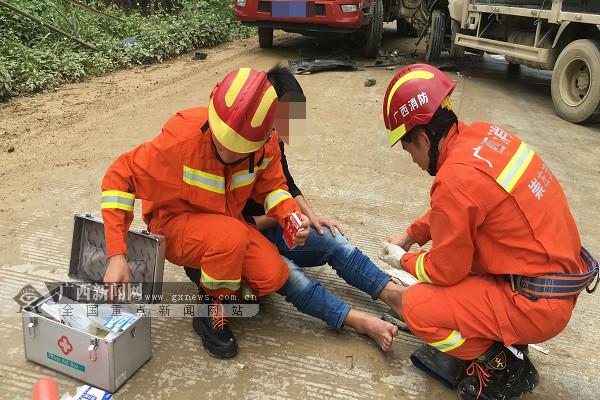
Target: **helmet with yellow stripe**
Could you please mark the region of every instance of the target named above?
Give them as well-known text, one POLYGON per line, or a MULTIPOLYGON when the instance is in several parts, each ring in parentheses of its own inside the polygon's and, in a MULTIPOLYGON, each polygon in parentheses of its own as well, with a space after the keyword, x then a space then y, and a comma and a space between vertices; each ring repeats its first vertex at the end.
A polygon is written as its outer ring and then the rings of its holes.
POLYGON ((383 115, 390 146, 394 145, 405 135, 418 125, 427 125, 440 107, 451 110, 451 103, 449 97, 456 86, 455 82, 450 79, 442 72, 433 66, 425 64, 413 64, 402 69, 392 79, 387 89, 383 103, 383 115))
POLYGON ((275 89, 268 80, 266 72, 259 72, 249 68, 240 68, 228 74, 213 90, 210 96, 208 115, 209 126, 217 140, 230 151, 237 153, 251 153, 261 148, 270 136, 275 120, 275 110, 277 106, 277 95, 275 89))

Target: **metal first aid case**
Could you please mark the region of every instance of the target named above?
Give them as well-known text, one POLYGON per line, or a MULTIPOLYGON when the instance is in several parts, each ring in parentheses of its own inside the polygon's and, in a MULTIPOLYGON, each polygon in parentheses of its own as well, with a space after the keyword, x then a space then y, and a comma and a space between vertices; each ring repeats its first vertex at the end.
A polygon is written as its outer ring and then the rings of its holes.
POLYGON ((92 283, 101 283, 108 264, 105 253, 104 225, 101 219, 88 214, 77 214, 75 218, 69 270, 69 277, 78 281, 59 284, 44 295, 23 308, 22 317, 24 344, 27 359, 75 378, 101 389, 114 392, 151 357, 151 320, 142 310, 144 299, 156 299, 162 292, 162 283, 165 253, 165 242, 164 237, 143 231, 130 230, 127 237, 130 280, 141 289, 135 303, 127 302, 120 304, 120 311, 136 315, 140 318, 131 318, 134 322, 115 334, 103 337, 69 326, 42 314, 41 310, 44 303, 56 302, 60 299, 81 299, 82 294, 89 296, 94 287, 103 287, 92 283))

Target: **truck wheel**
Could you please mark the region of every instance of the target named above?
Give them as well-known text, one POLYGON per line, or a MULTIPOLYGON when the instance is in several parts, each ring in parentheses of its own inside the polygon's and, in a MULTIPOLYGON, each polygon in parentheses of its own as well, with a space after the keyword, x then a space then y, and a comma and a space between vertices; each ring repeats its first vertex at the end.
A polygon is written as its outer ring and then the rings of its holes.
POLYGON ((455 20, 451 20, 451 40, 450 49, 449 53, 451 58, 460 60, 464 58, 465 47, 461 46, 455 44, 455 37, 457 33, 460 33, 460 23, 455 20))
POLYGON ((273 28, 259 27, 258 29, 259 43, 259 47, 262 48, 271 48, 273 45, 273 28))
POLYGON ((440 10, 437 9, 432 12, 430 30, 429 35, 429 39, 427 44, 425 60, 428 62, 435 62, 439 60, 444 45, 445 33, 445 14, 440 10))
POLYGON ((565 120, 576 123, 600 121, 600 43, 586 39, 580 39, 572 42, 561 52, 554 67, 551 84, 552 98, 557 114, 565 120))
POLYGON ((364 56, 371 58, 376 57, 381 44, 383 29, 383 0, 374 0, 372 3, 372 16, 371 23, 366 28, 366 36, 363 51, 364 56))

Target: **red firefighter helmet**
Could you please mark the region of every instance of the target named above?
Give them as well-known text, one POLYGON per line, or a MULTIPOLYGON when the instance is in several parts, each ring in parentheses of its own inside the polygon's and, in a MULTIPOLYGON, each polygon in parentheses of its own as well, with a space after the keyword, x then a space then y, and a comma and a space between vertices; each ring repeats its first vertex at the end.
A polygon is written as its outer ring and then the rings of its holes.
POLYGON ((274 125, 275 115, 275 110, 277 106, 277 95, 275 90, 268 80, 265 72, 259 72, 249 68, 240 68, 229 73, 213 90, 210 96, 208 115, 208 122, 213 133, 219 142, 229 150, 238 153, 251 153, 262 147, 268 138, 274 125))
POLYGON ((391 147, 395 144, 407 133, 416 126, 428 124, 440 106, 450 109, 452 106, 449 97, 457 84, 451 80, 442 72, 433 66, 425 64, 414 64, 404 68, 397 73, 390 82, 383 101, 383 116, 389 140, 391 147))

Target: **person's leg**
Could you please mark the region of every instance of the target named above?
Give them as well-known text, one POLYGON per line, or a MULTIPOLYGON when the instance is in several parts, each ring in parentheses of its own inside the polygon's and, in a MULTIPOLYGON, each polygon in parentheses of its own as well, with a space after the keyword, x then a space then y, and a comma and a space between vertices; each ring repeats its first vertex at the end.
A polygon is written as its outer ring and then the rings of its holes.
POLYGON ((458 358, 465 360, 472 360, 482 355, 496 341, 500 341, 507 345, 543 342, 557 335, 568 323, 574 303, 572 299, 541 299, 533 301, 513 292, 509 283, 501 276, 470 276, 453 286, 445 287, 428 284, 418 284, 407 288, 402 300, 401 315, 414 333, 425 341, 458 358))
POLYGON ((281 254, 301 267, 310 267, 323 265, 327 263, 332 266, 338 275, 351 285, 370 295, 373 299, 377 299, 385 287, 389 285, 391 288, 398 285, 393 284, 389 275, 380 270, 369 258, 356 247, 352 245, 346 237, 338 232, 333 236, 330 230, 325 227, 323 235, 319 235, 315 230, 311 230, 304 246, 299 246, 290 250, 282 239, 282 231, 280 227, 276 227, 264 233, 270 240, 276 244, 281 254))
POLYGON ((189 267, 186 273, 198 286, 200 290, 211 296, 210 316, 193 318, 193 329, 201 336, 204 347, 211 355, 220 358, 234 357, 237 353, 237 343, 224 315, 224 311, 218 297, 234 293, 240 288, 244 258, 249 241, 246 224, 227 216, 212 214, 189 214, 175 215, 167 221, 152 220, 150 228, 153 232, 164 235, 167 240, 166 258, 173 263, 189 267))
POLYGON ((317 281, 306 276, 301 268, 292 261, 284 257, 289 269, 289 275, 287 283, 277 292, 284 296, 286 300, 294 305, 299 311, 325 321, 327 325, 337 330, 343 329, 344 325, 354 328, 358 332, 369 336, 385 351, 389 350, 397 330, 393 325, 362 312, 351 309, 349 305, 330 292, 317 281))
POLYGON ((494 309, 487 294, 489 281, 478 277, 470 277, 454 286, 445 287, 428 284, 416 284, 406 289, 402 298, 402 310, 397 310, 414 334, 438 350, 463 360, 472 360, 483 354, 501 335, 495 316, 494 309))
POLYGON ((526 356, 511 345, 518 343, 534 343, 544 341, 558 334, 568 322, 573 304, 573 300, 565 299, 531 301, 520 295, 512 292, 510 285, 502 276, 471 276, 454 286, 444 287, 427 284, 417 284, 407 289, 402 298, 402 315, 412 332, 439 351, 463 360, 475 360, 466 372, 474 377, 465 379, 459 386, 458 392, 462 399, 482 399, 511 398, 533 389, 538 381, 537 372, 526 356))
POLYGON ((275 292, 281 288, 287 281, 289 273, 288 267, 280 255, 276 246, 251 225, 247 225, 248 239, 248 244, 245 253, 242 270, 242 280, 253 292, 258 298, 275 292))
POLYGON ((312 229, 304 246, 289 249, 282 238, 282 230, 278 226, 263 233, 278 246, 280 253, 303 267, 319 266, 328 263, 332 266, 338 275, 351 285, 368 294, 374 299, 379 299, 394 309, 401 309, 402 296, 406 288, 392 282, 390 276, 381 270, 361 251, 350 243, 347 237, 337 232, 335 238, 327 227, 322 236, 312 229))
POLYGON ((282 256, 289 269, 289 275, 288 279, 282 288, 278 290, 278 293, 284 296, 285 300, 293 304, 299 311, 324 321, 328 326, 340 331, 344 325, 344 321, 350 309, 349 305, 334 295, 324 287, 319 282, 308 277, 296 263, 282 256))
POLYGON ((234 293, 240 288, 243 263, 249 241, 248 234, 249 230, 246 224, 236 219, 224 215, 210 214, 190 213, 173 217, 168 222, 160 225, 160 230, 155 232, 164 235, 167 239, 167 247, 166 258, 175 264, 201 270, 199 282, 203 290, 208 294, 216 298, 234 293))
POLYGON ((200 284, 201 270, 198 268, 196 268, 184 266, 184 269, 187 276, 190 280, 192 282, 197 286, 199 290, 202 290, 200 284))

